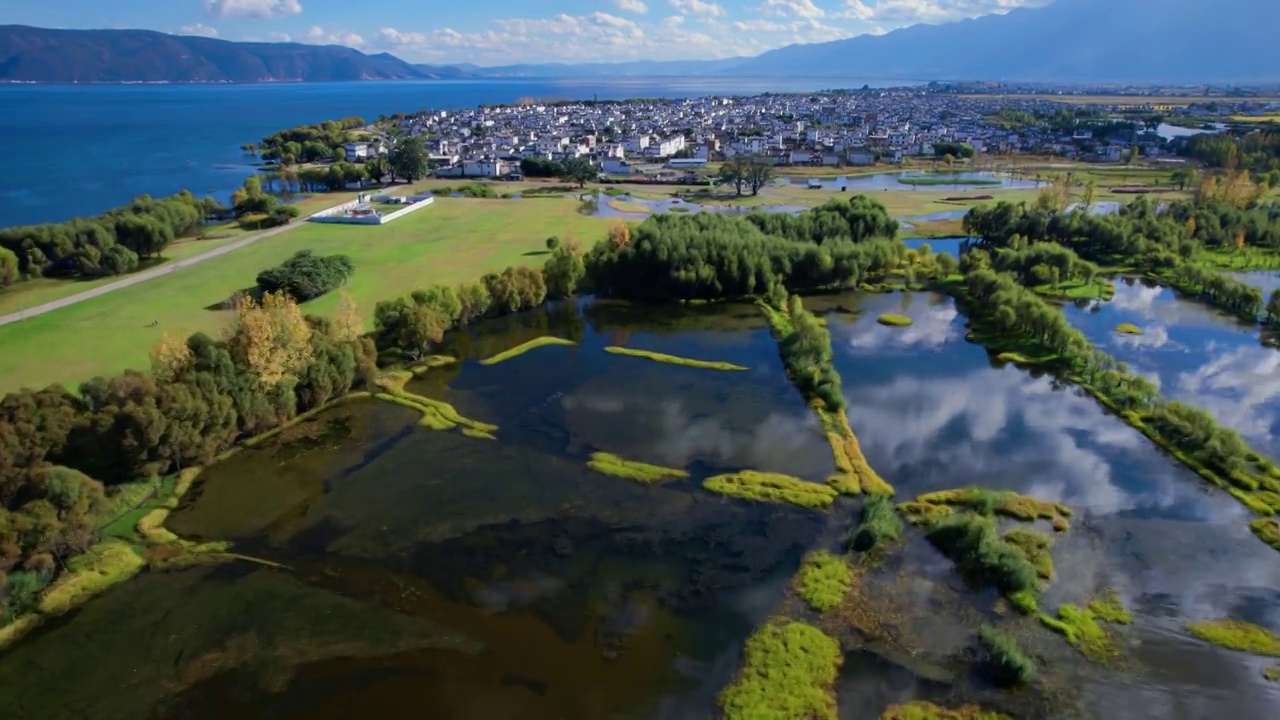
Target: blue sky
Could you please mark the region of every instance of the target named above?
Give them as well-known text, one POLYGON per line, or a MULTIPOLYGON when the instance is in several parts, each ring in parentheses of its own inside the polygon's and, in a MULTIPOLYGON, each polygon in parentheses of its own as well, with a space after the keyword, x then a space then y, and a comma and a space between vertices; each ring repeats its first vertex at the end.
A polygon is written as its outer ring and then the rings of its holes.
POLYGON ((51 27, 134 27, 239 40, 271 40, 346 45, 370 52, 389 51, 410 61, 440 63, 471 62, 482 65, 528 62, 566 62, 715 58, 754 54, 793 43, 821 42, 869 33, 881 33, 920 22, 939 23, 1018 8, 1046 5, 1052 0, 470 0, 373 0, 367 3, 348 0, 5 0, 0 3, 0 23, 17 23, 51 27))

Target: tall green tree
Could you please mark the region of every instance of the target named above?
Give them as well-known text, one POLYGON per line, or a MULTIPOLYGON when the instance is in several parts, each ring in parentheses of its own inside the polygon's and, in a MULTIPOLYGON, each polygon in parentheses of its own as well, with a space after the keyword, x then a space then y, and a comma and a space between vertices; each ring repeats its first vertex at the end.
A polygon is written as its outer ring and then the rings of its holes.
POLYGON ((584 157, 568 159, 563 164, 563 178, 572 182, 577 183, 580 189, 585 187, 586 183, 596 181, 599 176, 599 170, 590 160, 584 157))
POLYGON ((422 139, 416 136, 408 135, 403 135, 394 139, 389 156, 389 164, 393 179, 398 177, 410 183, 414 182, 426 176, 428 169, 425 149, 422 139))
POLYGON ((0 288, 8 287, 16 283, 20 275, 20 271, 19 261, 17 255, 7 248, 0 247, 0 288))

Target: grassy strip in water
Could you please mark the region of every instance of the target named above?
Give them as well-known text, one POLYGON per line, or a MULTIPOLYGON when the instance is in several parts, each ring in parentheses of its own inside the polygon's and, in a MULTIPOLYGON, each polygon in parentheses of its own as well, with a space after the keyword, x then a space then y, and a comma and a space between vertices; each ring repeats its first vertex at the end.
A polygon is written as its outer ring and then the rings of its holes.
POLYGON ((634 480, 646 484, 654 484, 668 480, 686 478, 690 475, 682 469, 668 468, 624 459, 616 455, 604 452, 595 452, 591 456, 587 466, 597 472, 617 477, 634 480))
POLYGON ((1255 520, 1250 523, 1251 529, 1256 536, 1275 549, 1280 550, 1280 522, 1273 518, 1255 520))
POLYGON ((420 425, 435 430, 449 430, 459 427, 492 436, 499 428, 493 425, 463 417, 450 403, 410 393, 403 389, 405 384, 413 374, 395 373, 386 375, 379 379, 378 383, 385 391, 374 394, 374 398, 418 410, 423 416, 420 425))
POLYGON ((864 504, 860 525, 851 533, 849 540, 850 549, 860 552, 866 552, 878 546, 882 546, 896 541, 902 536, 903 524, 890 500, 882 496, 870 496, 864 504))
POLYGON ((1222 620, 1188 623, 1186 627, 1188 631, 1201 639, 1224 648, 1266 656, 1280 656, 1280 636, 1265 628, 1246 622, 1226 619, 1222 620))
POLYGON ((819 409, 815 409, 824 427, 838 472, 838 473, 827 481, 841 493, 853 495, 862 492, 870 495, 890 497, 895 493, 894 487, 887 482, 870 466, 850 425, 847 416, 843 411, 831 412, 819 409))
POLYGON ((892 705, 880 716, 880 720, 1013 720, 1007 716, 993 711, 987 711, 975 705, 966 705, 956 709, 947 709, 926 701, 913 701, 908 703, 892 705))
POLYGON ((769 621, 746 641, 743 666, 735 679, 718 697, 726 720, 762 720, 766 718, 822 720, 835 720, 837 716, 833 688, 842 659, 839 643, 811 625, 778 618, 769 621))
POLYGON ((1035 675, 1035 663, 1019 649, 1015 640, 1010 636, 989 625, 983 625, 979 632, 979 642, 985 653, 984 666, 993 683, 999 687, 1009 687, 1025 684, 1035 675))
POLYGON ((496 436, 491 433, 467 427, 468 428, 462 428, 461 433, 465 436, 473 439, 496 440, 496 436))
POLYGON ((1116 326, 1115 333, 1138 336, 1143 335, 1142 329, 1131 323, 1121 323, 1116 326))
POLYGON ((1004 542, 1018 549, 1035 569, 1038 576, 1043 580, 1051 582, 1055 576, 1055 571, 1052 556, 1050 552, 1054 539, 1037 531, 1018 528, 1007 532, 1001 537, 1004 542))
POLYGON ((997 186, 1003 184, 1000 180, 988 178, 920 176, 904 176, 897 179, 898 183, 913 186, 956 186, 960 185, 981 186, 997 186))
POLYGON ((877 322, 881 325, 892 327, 904 327, 911 326, 914 321, 909 317, 903 315, 892 313, 886 313, 881 315, 877 318, 877 322))
POLYGON ((1126 625, 1132 624, 1133 616, 1124 606, 1116 590, 1110 589, 1103 593, 1101 597, 1090 602, 1087 606, 1087 610, 1099 620, 1113 624, 1126 625))
POLYGON ((1263 674, 1264 678, 1273 682, 1280 682, 1280 665, 1275 666, 1271 666, 1264 669, 1263 674))
POLYGON ((794 581, 797 594, 816 612, 826 612, 838 606, 852 586, 853 574, 845 559, 826 550, 819 550, 807 554, 794 581))
POLYGON ((999 515, 1021 521, 1028 522, 1042 519, 1051 521, 1055 530, 1064 531, 1069 528, 1069 518, 1073 512, 1066 505, 1009 491, 996 491, 974 487, 968 487, 922 494, 912 502, 903 504, 902 510, 914 524, 929 524, 950 514, 949 510, 957 508, 966 509, 985 516, 999 515))
POLYGON ((530 351, 541 347, 554 345, 561 346, 572 346, 577 344, 572 341, 556 337, 544 336, 529 341, 480 361, 480 365, 492 365, 506 361, 530 351))
POLYGON ((1058 608, 1058 618, 1042 613, 1037 617, 1044 626, 1063 635, 1070 644, 1074 646, 1091 661, 1100 662, 1115 657, 1119 653, 1110 634, 1098 624, 1098 618, 1089 607, 1083 609, 1071 604, 1064 604, 1058 608))
POLYGON ((748 470, 710 477, 703 484, 707 490, 732 497, 761 502, 785 502, 802 507, 816 509, 828 509, 838 493, 831 487, 780 474, 748 470))
POLYGON ((705 361, 686 358, 660 353, 613 346, 604 348, 606 352, 617 355, 647 359, 657 362, 695 368, 728 371, 745 371, 749 368, 731 363, 719 361, 705 361))

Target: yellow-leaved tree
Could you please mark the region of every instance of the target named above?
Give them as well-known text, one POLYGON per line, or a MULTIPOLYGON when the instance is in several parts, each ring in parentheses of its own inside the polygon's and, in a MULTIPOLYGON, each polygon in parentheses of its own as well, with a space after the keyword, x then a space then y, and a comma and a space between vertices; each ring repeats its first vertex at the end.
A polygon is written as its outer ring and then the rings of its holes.
POLYGON ((312 357, 311 330, 296 302, 283 293, 266 293, 259 305, 249 296, 238 296, 233 302, 233 319, 227 334, 228 344, 241 362, 263 386, 274 387, 286 379, 293 379, 312 357))
POLYGON ((165 331, 160 338, 150 349, 150 356, 153 375, 157 380, 166 381, 172 380, 189 368, 193 360, 193 354, 185 341, 165 331))
POLYGON ((332 331, 334 339, 340 342, 355 341, 363 334, 363 321, 358 307, 354 300, 346 291, 342 291, 332 326, 332 331))

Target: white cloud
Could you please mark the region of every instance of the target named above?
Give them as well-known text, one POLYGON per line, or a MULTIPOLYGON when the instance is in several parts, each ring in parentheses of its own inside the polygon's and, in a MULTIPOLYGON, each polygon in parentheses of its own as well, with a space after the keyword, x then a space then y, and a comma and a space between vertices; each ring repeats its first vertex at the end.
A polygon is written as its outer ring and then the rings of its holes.
POLYGON ((201 23, 196 24, 179 28, 178 34, 183 35, 189 35, 207 37, 217 37, 219 33, 216 29, 205 25, 201 23))
POLYGON ((944 23, 996 13, 1003 13, 1022 7, 1039 7, 1049 4, 1052 0, 845 0, 843 8, 832 16, 841 19, 882 22, 902 26, 921 22, 928 23, 944 23))
POLYGON ((357 48, 365 44, 363 37, 355 33, 342 31, 330 32, 319 26, 313 26, 298 40, 301 42, 324 45, 338 45, 357 48))
POLYGON ((825 17, 825 11, 814 4, 812 0, 765 0, 764 9, 776 15, 787 17, 797 17, 811 19, 825 17))
POLYGON ((302 7, 299 0, 203 0, 206 14, 213 18, 243 17, 259 19, 295 15, 302 13, 302 7))
POLYGON ((684 15, 673 15, 666 18, 662 23, 667 27, 676 27, 682 25, 685 19, 684 15))
POLYGON ((715 2, 707 2, 703 0, 668 0, 670 6, 682 14, 687 15, 698 15, 713 18, 721 17, 727 14, 724 8, 715 2))
POLYGON ((614 4, 621 10, 641 14, 648 13, 648 5, 640 0, 614 0, 614 4))

